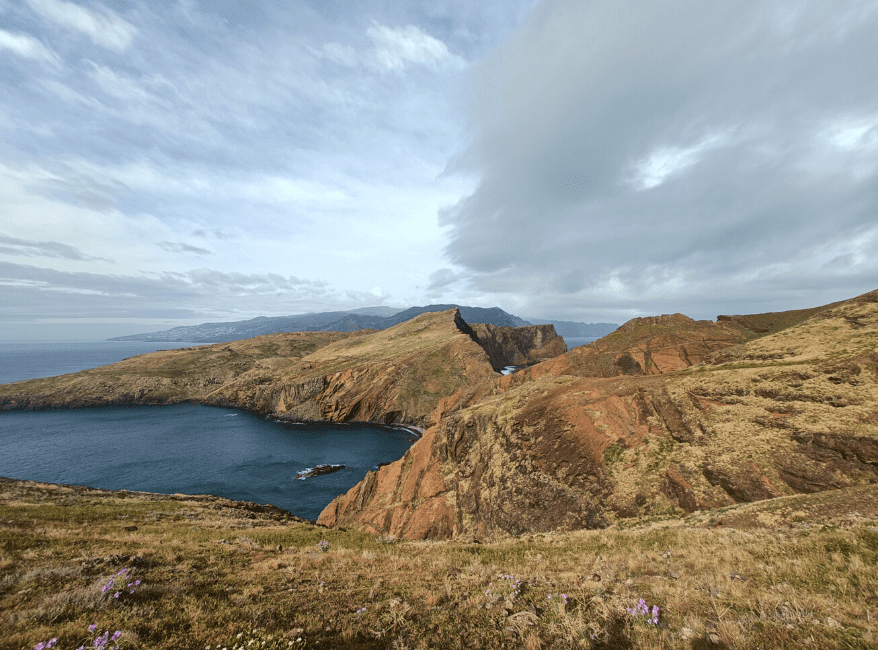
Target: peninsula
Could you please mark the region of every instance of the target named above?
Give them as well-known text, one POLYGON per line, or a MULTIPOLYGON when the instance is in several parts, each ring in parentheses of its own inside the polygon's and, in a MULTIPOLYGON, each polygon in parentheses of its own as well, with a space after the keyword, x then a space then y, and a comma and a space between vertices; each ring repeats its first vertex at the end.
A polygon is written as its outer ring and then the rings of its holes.
POLYGON ((32 646, 63 622, 62 638, 78 643, 74 626, 117 619, 134 643, 159 648, 256 642, 267 647, 639 648, 870 647, 876 640, 878 477, 878 296, 878 291, 813 309, 695 321, 679 314, 634 319, 599 341, 569 351, 552 326, 501 327, 465 322, 457 309, 424 314, 387 329, 352 332, 297 332, 147 354, 94 370, 0 386, 0 409, 39 409, 193 401, 251 410, 267 417, 332 422, 365 421, 417 427, 425 431, 401 459, 381 467, 327 506, 315 525, 272 507, 204 496, 156 495, 0 480, 0 528, 3 611, 1 650, 32 646), (128 566, 152 582, 118 613, 88 590, 128 566), (657 606, 654 625, 637 613, 657 606), (498 371, 509 364, 520 368, 507 376, 498 371))
POLYGON ((796 494, 869 484, 878 478, 878 291, 849 300, 807 310, 694 321, 681 314, 634 319, 595 343, 569 350, 551 325, 508 327, 466 323, 457 309, 426 313, 382 331, 276 333, 241 341, 150 353, 79 373, 0 386, 0 409, 42 409, 127 404, 165 404, 184 401, 238 408, 285 420, 340 422, 360 421, 420 427, 425 434, 396 462, 383 466, 325 508, 318 523, 407 538, 479 538, 603 527, 620 520, 651 515, 679 515, 796 494), (503 377, 497 371, 508 364, 524 367, 503 377))

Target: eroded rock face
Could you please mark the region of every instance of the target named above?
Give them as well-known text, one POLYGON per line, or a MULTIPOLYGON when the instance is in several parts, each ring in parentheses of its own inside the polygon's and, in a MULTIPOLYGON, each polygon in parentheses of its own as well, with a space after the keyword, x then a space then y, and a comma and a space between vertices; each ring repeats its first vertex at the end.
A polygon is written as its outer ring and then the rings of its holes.
POLYGON ((556 357, 568 351, 563 338, 556 333, 553 325, 535 325, 520 327, 499 327, 489 324, 472 324, 471 326, 478 342, 487 353, 492 366, 496 370, 509 366, 526 366, 556 357))
POLYGON ((243 341, 146 354, 109 366, 53 378, 33 380, 0 387, 0 409, 33 409, 130 404, 167 404, 184 401, 246 409, 257 413, 296 420, 339 422, 362 421, 430 426, 445 412, 482 394, 495 375, 484 350, 473 339, 473 334, 456 310, 427 313, 387 330, 352 333, 306 333, 274 334, 243 341))
POLYGON ((588 345, 576 347, 562 356, 547 362, 539 371, 557 375, 567 374, 586 377, 599 377, 657 375, 673 373, 704 361, 717 351, 741 344, 745 339, 745 330, 731 322, 715 323, 709 321, 695 321, 681 314, 632 319, 611 334, 588 345))
MULTIPOLYGON (((635 516, 661 492, 662 484, 613 479, 620 454, 631 455, 661 442, 649 439, 694 439, 688 422, 655 378, 644 378, 637 383, 619 379, 603 380, 544 377, 516 382, 511 375, 497 382, 497 393, 443 418, 395 467, 386 467, 329 505, 318 520, 328 525, 361 526, 370 531, 417 538, 428 530, 441 536, 489 537, 500 535, 600 527, 617 516, 635 516), (443 525, 431 529, 429 522, 438 515, 443 525), (422 487, 427 476, 428 491, 422 487), (429 505, 421 512, 420 503, 429 505)), ((686 482, 677 468, 666 506, 694 510, 718 500, 686 482)))
POLYGON ((329 505, 319 521, 411 538, 465 536, 479 537, 600 526, 619 517, 690 512, 804 492, 852 486, 878 480, 878 371, 870 341, 878 332, 878 304, 861 299, 740 348, 741 331, 733 325, 696 322, 679 315, 637 320, 612 340, 599 342, 589 358, 576 350, 496 380, 490 393, 444 415, 395 467, 385 467, 329 505), (642 372, 619 370, 616 359, 628 352, 642 372), (714 353, 735 347, 730 364, 717 360, 714 353), (648 374, 641 364, 650 357, 662 374, 648 374), (695 371, 684 372, 695 362, 707 361, 695 371))
POLYGON ((432 426, 406 453, 402 459, 371 472, 364 479, 345 494, 332 501, 319 516, 318 523, 330 526, 355 526, 371 533, 389 532, 395 536, 415 539, 446 538, 455 535, 455 509, 448 499, 448 489, 443 479, 439 460, 434 451, 438 426, 432 426))
POLYGON ((328 525, 361 526, 367 530, 411 538, 494 535, 604 526, 600 500, 606 491, 602 469, 602 446, 607 443, 602 435, 590 438, 585 432, 570 428, 572 413, 560 407, 558 394, 534 401, 507 419, 493 408, 500 403, 489 398, 445 417, 411 448, 403 459, 381 469, 329 505, 317 521, 328 525))
MULTIPOLYGON (((418 539, 463 536, 479 537, 602 526, 614 519, 652 514, 676 514, 791 494, 859 485, 878 480, 878 292, 794 317, 794 326, 756 338, 733 322, 693 321, 681 315, 635 319, 604 339, 500 378, 490 360, 517 348, 515 336, 465 324, 455 311, 427 314, 389 330, 311 340, 278 338, 205 348, 199 352, 157 353, 85 373, 0 387, 0 407, 79 404, 90 399, 173 400, 196 394, 199 401, 243 407, 288 418, 337 421, 364 420, 422 425, 427 432, 401 459, 374 472, 324 509, 319 522, 418 539)), ((535 331, 523 339, 522 355, 550 354, 555 339, 535 331)), ((784 321, 782 315, 771 315, 771 328, 784 321)))

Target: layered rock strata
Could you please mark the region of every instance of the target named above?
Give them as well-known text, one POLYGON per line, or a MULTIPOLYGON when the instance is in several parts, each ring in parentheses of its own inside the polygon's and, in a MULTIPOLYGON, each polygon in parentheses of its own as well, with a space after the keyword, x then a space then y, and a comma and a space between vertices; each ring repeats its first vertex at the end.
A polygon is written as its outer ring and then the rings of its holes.
POLYGON ((377 332, 275 335, 233 343, 149 354, 83 373, 0 386, 0 408, 36 408, 183 401, 232 406, 289 419, 402 423, 427 429, 403 458, 372 473, 324 509, 319 522, 412 538, 481 537, 602 526, 619 518, 683 513, 785 495, 851 486, 878 481, 878 291, 824 308, 719 321, 694 321, 680 314, 633 320, 602 340, 542 361, 504 377, 491 367, 520 355, 532 361, 550 355, 564 343, 540 329, 518 335, 466 324, 457 311, 426 314, 390 329, 377 332))
POLYGON ((501 535, 598 526, 621 517, 689 512, 796 493, 844 487, 878 481, 878 291, 821 311, 796 325, 742 345, 751 334, 729 323, 696 322, 681 315, 632 321, 616 338, 599 342, 591 356, 574 351, 495 381, 489 396, 445 416, 397 462, 374 473, 324 509, 319 522, 414 538, 501 535), (653 358, 654 375, 647 366, 628 373, 616 362, 626 350, 638 363, 653 358))
POLYGON ((472 329, 479 345, 485 350, 494 369, 499 370, 508 366, 526 366, 553 358, 567 352, 567 346, 562 337, 556 333, 553 325, 535 325, 520 327, 499 327, 489 324, 472 324, 472 329))

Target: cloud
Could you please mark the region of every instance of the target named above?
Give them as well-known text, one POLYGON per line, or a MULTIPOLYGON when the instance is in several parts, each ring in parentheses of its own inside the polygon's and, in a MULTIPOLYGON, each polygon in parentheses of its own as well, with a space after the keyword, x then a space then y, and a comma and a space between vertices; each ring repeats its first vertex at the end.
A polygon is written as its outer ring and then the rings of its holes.
POLYGON ((207 249, 194 246, 179 242, 162 241, 155 244, 167 252, 182 253, 187 253, 194 254, 199 257, 203 255, 211 255, 215 253, 207 249))
POLYGON ((0 300, 4 304, 3 317, 8 320, 54 317, 82 318, 145 318, 170 314, 188 318, 210 318, 222 313, 226 317, 243 314, 242 318, 254 315, 294 313, 319 310, 320 305, 342 302, 347 298, 336 294, 324 281, 277 274, 253 274, 229 273, 206 268, 187 271, 133 275, 59 271, 55 269, 0 261, 0 300))
POLYGON ((227 232, 221 228, 212 228, 210 229, 195 229, 191 234, 196 237, 203 238, 213 238, 222 240, 223 239, 230 239, 236 236, 227 232))
POLYGON ((55 65, 60 65, 60 59, 38 40, 26 34, 20 33, 15 33, 0 29, 0 50, 7 50, 21 57, 46 61, 55 65))
POLYGON ((822 270, 828 245, 840 261, 869 232, 878 213, 878 88, 874 83, 878 53, 878 2, 827 4, 816 2, 675 2, 628 7, 609 1, 542 0, 516 32, 473 69, 468 77, 470 142, 449 164, 447 173, 476 177, 475 191, 439 212, 440 224, 449 228, 448 261, 467 277, 471 290, 499 299, 531 291, 548 310, 600 304, 620 314, 639 305, 645 310, 679 309, 709 318, 717 301, 730 300, 743 310, 797 292, 814 304, 874 289, 878 260, 863 258, 857 270, 838 262, 829 278, 822 270))
POLYGON ((119 52, 125 51, 130 45, 136 33, 136 28, 108 8, 98 5, 90 9, 62 0, 26 0, 31 8, 45 19, 57 25, 83 33, 97 45, 119 52))
POLYGON ((635 163, 635 172, 631 182, 638 188, 644 190, 658 186, 675 173, 681 171, 698 163, 702 154, 712 147, 718 146, 724 138, 715 135, 706 137, 700 142, 690 147, 661 147, 651 152, 642 160, 635 163))
POLYGON ((32 241, 11 237, 0 233, 0 254, 30 257, 48 257, 79 261, 110 261, 103 258, 90 256, 85 254, 74 246, 53 241, 32 241))
POLYGON ((88 166, 57 161, 53 161, 45 167, 30 165, 25 169, 16 169, 0 166, 3 173, 18 180, 30 190, 38 194, 72 204, 86 207, 90 209, 105 212, 113 210, 117 205, 118 198, 132 191, 123 182, 88 166))
POLYGON ((335 63, 346 66, 351 67, 357 66, 360 62, 360 56, 352 46, 331 42, 325 44, 319 49, 311 48, 311 52, 317 56, 325 58, 335 63))
POLYGON ((384 68, 390 70, 403 69, 408 63, 427 64, 452 58, 447 46, 441 41, 425 33, 413 25, 408 25, 401 28, 393 28, 376 24, 368 29, 367 33, 374 43, 374 55, 379 65, 384 68))
POLYGON ((101 89, 108 95, 127 102, 150 103, 154 101, 153 96, 144 89, 139 83, 128 77, 114 71, 109 67, 97 64, 91 61, 85 61, 92 69, 87 73, 101 89))

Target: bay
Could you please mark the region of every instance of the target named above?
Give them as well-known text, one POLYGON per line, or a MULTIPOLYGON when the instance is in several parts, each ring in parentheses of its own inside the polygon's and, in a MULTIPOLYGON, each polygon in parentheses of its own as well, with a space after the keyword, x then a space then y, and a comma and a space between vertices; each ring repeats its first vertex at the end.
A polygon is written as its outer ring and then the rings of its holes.
MULTIPOLYGON (((398 460, 412 444, 414 434, 406 429, 367 425, 306 425, 272 422, 241 411, 190 404, 166 406, 117 407, 26 412, 0 412, 0 475, 11 478, 97 487, 163 493, 212 494, 226 498, 272 504, 313 521, 333 498, 346 492, 380 463, 398 460), (297 473, 322 464, 346 465, 341 471, 297 480, 297 473)), ((0 383, 67 373, 116 362, 136 354, 187 346, 178 342, 163 343, 88 341, 76 342, 0 343, 0 383)))
POLYGON ((313 521, 334 497, 344 493, 382 462, 391 462, 401 457, 410 446, 414 434, 404 429, 364 425, 302 425, 267 421, 242 411, 191 404, 0 413, 0 475, 11 478, 103 488, 165 493, 212 494, 232 499, 272 504, 313 521), (346 465, 342 470, 302 480, 296 474, 320 464, 346 465))
POLYGON ((568 347, 568 350, 591 343, 599 339, 601 337, 565 337, 564 340, 568 347))

